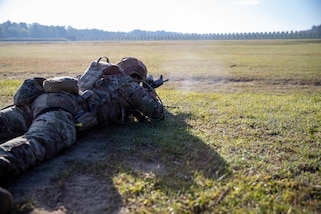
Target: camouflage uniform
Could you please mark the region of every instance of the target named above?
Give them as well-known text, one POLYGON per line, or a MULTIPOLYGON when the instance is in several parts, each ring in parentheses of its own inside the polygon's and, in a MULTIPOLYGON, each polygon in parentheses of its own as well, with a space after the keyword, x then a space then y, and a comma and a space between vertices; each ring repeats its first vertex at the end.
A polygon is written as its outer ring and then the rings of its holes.
POLYGON ((135 116, 139 121, 152 120, 158 120, 163 119, 164 115, 163 106, 159 98, 153 89, 149 90, 141 85, 141 83, 146 83, 147 68, 141 61, 133 57, 124 57, 115 65, 110 64, 107 57, 100 57, 97 61, 92 62, 85 73, 78 80, 80 90, 84 91, 88 90, 92 96, 88 99, 90 111, 95 115, 100 126, 106 126, 112 123, 123 123, 127 121, 130 115, 135 116), (108 61, 104 63, 100 62, 102 58, 104 58, 108 61))
POLYGON ((42 93, 35 98, 31 103, 23 103, 22 107, 15 106, 0 112, 0 120, 5 124, 0 133, 17 132, 25 132, 24 135, 14 138, 0 145, 0 183, 17 176, 31 167, 53 156, 76 141, 76 132, 91 128, 96 125, 105 126, 115 123, 123 123, 127 121, 129 115, 133 114, 140 119, 155 120, 159 120, 164 117, 163 104, 155 97, 156 93, 148 91, 131 77, 123 72, 116 73, 118 74, 105 74, 95 83, 93 87, 79 94, 68 93, 64 92, 52 93, 42 93), (78 128, 75 128, 75 123, 78 128))
POLYGON ((51 157, 72 144, 76 141, 75 116, 81 111, 78 104, 78 100, 79 96, 73 94, 61 92, 62 93, 44 93, 39 96, 30 104, 33 117, 32 123, 27 132, 23 135, 12 139, 0 145, 0 181, 4 182, 11 177, 15 177, 22 173, 22 172, 46 159, 51 157))
POLYGON ((19 88, 15 95, 14 94, 13 101, 14 105, 8 107, 0 111, 0 141, 9 139, 22 134, 26 132, 30 126, 32 122, 33 118, 32 113, 30 106, 31 101, 44 92, 42 85, 45 78, 32 78, 30 79, 26 79, 19 88))
POLYGON ((94 86, 92 90, 94 94, 89 100, 90 105, 96 106, 95 107, 99 125, 104 126, 114 123, 124 123, 128 118, 128 116, 135 112, 135 117, 138 114, 148 120, 159 120, 163 118, 164 114, 163 105, 143 87, 136 82, 135 82, 133 78, 125 74, 120 74, 118 75, 107 75, 102 79, 94 86))
POLYGON ((29 106, 10 106, 0 111, 0 140, 2 139, 6 139, 14 137, 22 134, 26 132, 30 126, 32 122, 32 115, 29 106))

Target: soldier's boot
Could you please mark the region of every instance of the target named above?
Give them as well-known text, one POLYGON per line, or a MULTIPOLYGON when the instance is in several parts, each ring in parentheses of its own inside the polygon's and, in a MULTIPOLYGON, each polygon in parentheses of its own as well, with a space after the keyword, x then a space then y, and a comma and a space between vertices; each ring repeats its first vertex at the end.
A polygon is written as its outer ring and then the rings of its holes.
MULTIPOLYGON (((13 205, 13 198, 11 193, 7 190, 1 187, 0 188, 0 214, 4 214, 9 213, 13 205)), ((0 157, 0 186, 7 183, 10 177, 9 174, 10 174, 8 168, 9 170, 9 161, 8 159, 4 157, 0 157)), ((1 149, 0 151, 1 153, 1 149)))
POLYGON ((0 186, 2 186, 6 184, 9 181, 19 176, 21 172, 19 171, 18 167, 17 167, 19 163, 18 161, 13 154, 10 153, 5 151, 0 147, 0 186))
MULTIPOLYGON (((9 161, 4 157, 0 157, 0 185, 6 184, 8 182, 9 178, 9 170, 8 172, 9 165, 9 161)), ((1 149, 0 151, 1 153, 1 149)))
POLYGON ((13 205, 13 198, 11 193, 5 189, 0 187, 0 214, 4 214, 9 213, 9 212, 11 209, 13 205))

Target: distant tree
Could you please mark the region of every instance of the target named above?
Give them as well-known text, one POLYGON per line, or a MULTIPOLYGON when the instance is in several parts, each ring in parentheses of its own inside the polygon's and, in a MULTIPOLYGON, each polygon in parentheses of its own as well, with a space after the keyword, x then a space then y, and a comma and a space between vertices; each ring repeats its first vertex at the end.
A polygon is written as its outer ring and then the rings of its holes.
POLYGON ((321 37, 321 25, 317 26, 312 26, 311 32, 312 31, 314 36, 317 37, 321 37))
POLYGON ((25 39, 33 39, 37 38, 44 39, 57 39, 80 40, 88 41, 89 40, 97 40, 101 41, 118 40, 122 41, 125 40, 215 40, 238 39, 284 39, 307 38, 321 38, 321 25, 317 26, 312 26, 311 30, 300 31, 280 32, 254 32, 232 33, 208 34, 185 33, 173 32, 167 32, 163 30, 151 32, 137 29, 127 33, 125 32, 113 32, 94 29, 75 29, 70 26, 66 27, 62 26, 47 26, 36 23, 31 24, 21 23, 17 23, 8 21, 0 24, 0 39, 16 38, 25 39))

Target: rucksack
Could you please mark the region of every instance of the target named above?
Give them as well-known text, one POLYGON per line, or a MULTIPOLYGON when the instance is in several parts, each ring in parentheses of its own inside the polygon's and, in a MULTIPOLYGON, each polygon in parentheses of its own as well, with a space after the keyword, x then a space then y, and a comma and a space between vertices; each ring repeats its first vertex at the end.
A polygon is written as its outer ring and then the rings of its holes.
POLYGON ((32 101, 38 96, 44 92, 43 83, 45 80, 44 78, 40 78, 36 77, 36 78, 27 79, 21 84, 13 98, 14 100, 14 105, 26 105, 30 103, 32 101))
POLYGON ((102 78, 106 75, 111 75, 124 74, 123 70, 117 65, 114 65, 110 63, 108 58, 104 56, 105 57, 99 57, 97 61, 93 61, 86 70, 78 79, 79 89, 82 91, 88 90, 93 88, 96 82, 102 78), (105 61, 107 62, 100 61, 103 59, 107 60, 105 61))
POLYGON ((78 80, 75 78, 70 77, 66 76, 61 76, 63 77, 56 77, 48 79, 43 82, 43 87, 45 92, 49 93, 66 92, 74 94, 78 94, 79 90, 78 84, 78 80))
POLYGON ((102 77, 103 73, 103 71, 111 65, 109 62, 109 59, 106 57, 100 57, 97 61, 93 61, 86 70, 79 78, 78 82, 80 90, 83 91, 88 90, 86 89, 91 89, 96 81, 102 77), (106 59, 106 62, 101 61, 102 59, 106 59))

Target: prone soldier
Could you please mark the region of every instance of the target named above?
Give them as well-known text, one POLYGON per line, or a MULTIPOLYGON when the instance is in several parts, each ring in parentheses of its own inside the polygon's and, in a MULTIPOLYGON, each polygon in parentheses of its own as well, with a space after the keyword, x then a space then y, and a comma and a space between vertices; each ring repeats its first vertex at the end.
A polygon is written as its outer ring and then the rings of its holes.
MULTIPOLYGON (((139 60, 132 57, 124 57, 116 65, 112 65, 108 62, 100 64, 100 59, 93 62, 82 76, 77 80, 73 78, 66 77, 49 79, 35 78, 27 80, 22 84, 14 98, 14 105, 0 111, 0 136, 13 139, 7 140, 0 145, 0 185, 4 184, 10 179, 16 177, 33 166, 55 155, 76 142, 77 131, 83 131, 98 126, 106 127, 110 124, 127 122, 130 114, 141 121, 146 120, 151 121, 164 119, 164 111, 162 102, 154 90, 147 90, 140 82, 146 83, 147 67, 139 60), (25 87, 32 89, 28 96, 20 96, 27 91, 25 87), (102 71, 94 78, 90 72, 102 71)), ((5 201, 0 198, 0 207, 2 207, 1 201, 5 201)), ((7 199, 13 198, 7 194, 7 199)))

